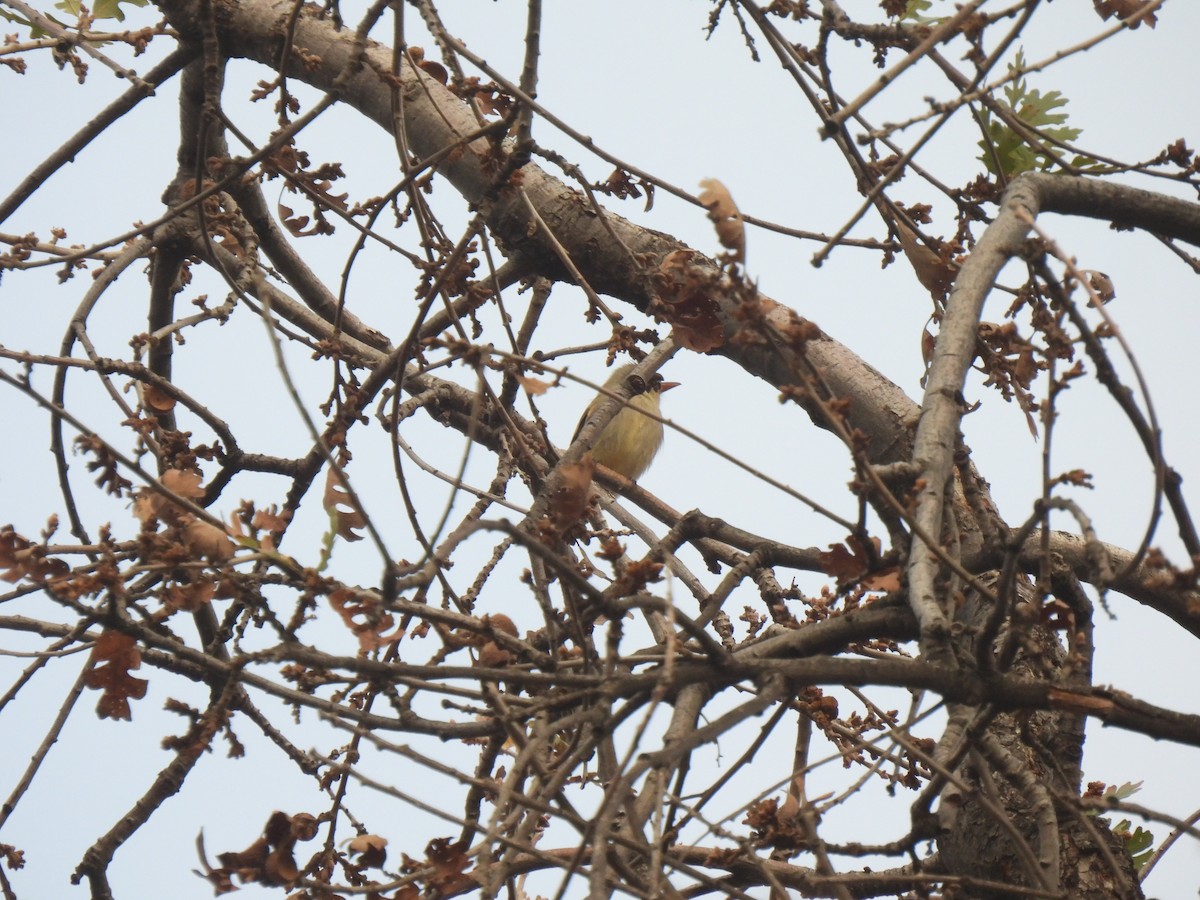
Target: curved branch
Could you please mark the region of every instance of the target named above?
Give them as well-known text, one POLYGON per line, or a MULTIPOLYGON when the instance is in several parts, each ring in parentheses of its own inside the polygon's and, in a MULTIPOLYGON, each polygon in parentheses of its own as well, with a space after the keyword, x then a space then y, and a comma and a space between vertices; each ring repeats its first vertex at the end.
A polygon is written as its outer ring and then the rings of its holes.
MULTIPOLYGON (((746 310, 718 265, 670 236, 634 224, 610 212, 600 219, 586 197, 531 163, 520 168, 498 191, 493 178, 506 149, 478 136, 478 122, 468 106, 437 81, 404 61, 400 74, 404 105, 404 125, 411 151, 421 159, 445 155, 436 168, 480 212, 509 254, 519 253, 530 267, 563 281, 567 276, 543 229, 537 228, 522 196, 527 198, 594 290, 620 298, 647 312, 657 296, 651 275, 668 253, 689 252, 698 282, 714 285, 709 298, 723 334, 717 351, 778 388, 797 385, 800 371, 816 370, 832 396, 855 399, 845 414, 851 427, 863 433, 872 462, 907 460, 918 409, 902 390, 845 347, 799 317, 793 310, 763 295, 756 296, 755 327, 768 335, 767 341, 739 342, 731 339, 746 330, 746 310), (647 261, 645 268, 628 265, 629 254, 647 261)), ((391 54, 387 47, 368 41, 362 67, 349 78, 345 71, 357 58, 354 36, 306 9, 295 24, 294 43, 306 53, 290 55, 290 76, 332 93, 389 132, 393 128, 391 54)), ((287 0, 245 0, 225 5, 220 22, 223 52, 271 66, 278 60, 280 36, 274 26, 293 5, 287 0)), ((187 35, 203 27, 196 6, 186 0, 162 0, 159 4, 175 27, 187 35)), ((819 425, 825 415, 816 402, 800 400, 819 425)))

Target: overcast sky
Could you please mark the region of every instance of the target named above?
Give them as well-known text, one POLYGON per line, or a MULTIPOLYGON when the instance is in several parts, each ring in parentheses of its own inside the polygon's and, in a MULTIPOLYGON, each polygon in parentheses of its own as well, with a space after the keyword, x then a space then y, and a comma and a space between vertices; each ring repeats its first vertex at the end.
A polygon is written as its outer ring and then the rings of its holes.
MULTIPOLYGON (((745 212, 794 227, 833 234, 862 200, 833 146, 818 139, 812 112, 775 62, 752 63, 731 20, 705 41, 708 4, 689 0, 610 0, 606 3, 546 2, 538 100, 603 148, 690 191, 705 177, 723 180, 745 212)), ((151 673, 151 695, 136 708, 133 724, 94 721, 86 695, 32 791, 0 837, 27 850, 28 869, 12 876, 21 897, 84 895, 64 884, 85 848, 129 807, 167 757, 156 741, 184 725, 160 712, 163 698, 187 693, 151 673)), ((1166 455, 1190 487, 1200 481, 1194 396, 1200 315, 1191 271, 1148 235, 1113 234, 1105 224, 1048 217, 1041 223, 1082 268, 1104 270, 1114 281, 1118 297, 1108 309, 1135 352, 1164 432, 1166 455)), ((1171 2, 1158 23, 1062 62, 1030 82, 1065 93, 1081 145, 1129 162, 1148 159, 1180 136, 1196 147, 1200 85, 1193 42, 1200 31, 1200 3, 1171 2)), ((818 246, 751 228, 747 268, 767 294, 808 316, 919 400, 922 331, 932 304, 902 259, 881 271, 879 253, 841 248, 818 270, 809 263, 818 246)), ((113 871, 122 896, 207 897, 208 887, 188 872, 195 833, 204 828, 210 853, 248 846, 271 809, 319 809, 307 781, 254 743, 250 759, 234 765, 212 754, 122 855, 113 871)), ((850 519, 856 515, 844 488, 852 473, 842 445, 724 360, 679 353, 665 373, 684 385, 666 398, 672 420, 850 519)), ((0 229, 8 234, 68 227, 70 242, 93 243, 162 213, 161 193, 174 174, 177 135, 175 79, 62 170, 0 229)), ((1074 385, 1062 404, 1052 468, 1093 472, 1096 489, 1077 492, 1103 539, 1129 548, 1138 545, 1150 514, 1152 470, 1113 403, 1090 382, 1074 385)), ((641 482, 679 510, 697 507, 802 547, 841 541, 841 529, 677 435, 670 433, 663 455, 641 482)), ((308 445, 298 417, 286 404, 263 331, 243 322, 197 330, 175 374, 229 411, 228 397, 244 395, 239 432, 266 454, 308 445)), ((24 77, 0 68, 8 116, 0 197, 124 87, 97 64, 83 87, 33 52, 24 77)), ((1124 598, 1112 597, 1113 620, 1099 616, 1096 679, 1186 712, 1196 712, 1197 655, 1189 640, 1124 598)), ((975 383, 967 399, 984 405, 963 423, 967 441, 1008 522, 1022 522, 1040 492, 1042 444, 1029 435, 1021 411, 975 383)), ((1087 778, 1146 782, 1137 802, 1183 817, 1200 807, 1200 784, 1190 775, 1195 755, 1093 724, 1085 754, 1087 778)), ((12 392, 3 401, 12 433, 0 456, 1 518, 32 537, 61 502, 55 493, 46 422, 12 392)), ((58 286, 49 270, 38 277, 8 272, 0 284, 0 345, 53 353, 90 278, 58 286)), ((398 179, 393 139, 345 108, 336 108, 301 139, 314 160, 341 160, 353 198, 379 194, 398 179)), ((4 713, 0 794, 7 795, 78 672, 82 654, 47 667, 4 713)), ((449 29, 515 82, 520 76, 524 3, 448 0, 440 5, 449 29)), ((370 251, 351 276, 352 309, 395 338, 407 328, 413 278, 383 252, 370 251)), ((144 328, 146 284, 140 268, 125 274, 93 323, 101 354, 129 358, 129 336, 144 328)), ((397 558, 417 554, 393 490, 372 492, 373 474, 388 485, 392 466, 381 444, 364 450, 350 471, 397 558)), ((1022 45, 1027 60, 1037 60, 1107 28, 1085 3, 1044 3, 1022 45)), ((661 191, 648 214, 637 201, 609 202, 620 213, 713 254, 720 249, 703 213, 661 191)), ((977 141, 964 118, 923 151, 921 163, 951 184, 966 184, 979 169, 977 141)), ((899 121, 955 93, 920 70, 907 73, 865 112, 876 123, 899 121)), ((273 126, 270 108, 241 102, 264 71, 241 62, 231 66, 225 109, 261 144, 273 126)), ((585 324, 580 294, 558 287, 554 325, 539 335, 540 349, 603 340, 602 330, 585 324)), ((1185 839, 1147 883, 1147 896, 1194 896, 1200 852, 1185 839)), ((538 401, 554 438, 564 446, 590 393, 570 385, 538 401)), ((338 549, 334 572, 362 585, 375 582, 380 562, 366 544, 338 549)), ((336 285, 352 238, 305 243, 312 267, 336 285)), ((540 122, 534 136, 603 180, 612 169, 540 122)), ((78 381, 78 412, 111 438, 119 421, 98 391, 78 381)), ((845 49, 841 93, 852 97, 879 74, 845 49)), ((121 505, 86 491, 85 507, 95 522, 110 517, 125 534, 135 527, 121 505)), ((312 503, 291 552, 315 556, 325 523, 312 503)), ((413 423, 413 445, 434 454, 451 452, 439 427, 413 423)), ((301 383, 310 410, 323 400, 329 381, 325 372, 301 383)), ((893 195, 908 202, 931 199, 931 190, 911 177, 893 195)), ((7 688, 30 661, 0 656, 0 684, 7 688)), ((572 371, 602 380, 601 354, 571 361, 572 371)), ((1179 565, 1187 564, 1169 527, 1154 541, 1179 565)), ((170 46, 164 39, 130 64, 144 73, 170 46)), ((421 483, 431 506, 447 503, 450 489, 431 479, 421 483)), ((878 217, 868 214, 852 236, 884 236, 878 217)), ((538 627, 538 611, 505 609, 525 628, 538 627)), ((433 199, 453 216, 456 202, 444 184, 433 199)), ((1009 301, 1000 294, 985 317, 999 322, 1009 301)), ((933 214, 946 234, 952 211, 943 200, 933 214)), ((80 491, 90 483, 79 458, 73 472, 80 491)), ((849 1, 847 12, 864 15, 877 4, 849 1)), ((259 487, 248 478, 226 507, 259 487)), ((334 743, 313 729, 312 745, 324 751, 334 743)), ((274 482, 259 503, 281 502, 274 482)), ((902 822, 909 798, 891 804, 902 822)), ((130 25, 155 18, 135 10, 130 25)))

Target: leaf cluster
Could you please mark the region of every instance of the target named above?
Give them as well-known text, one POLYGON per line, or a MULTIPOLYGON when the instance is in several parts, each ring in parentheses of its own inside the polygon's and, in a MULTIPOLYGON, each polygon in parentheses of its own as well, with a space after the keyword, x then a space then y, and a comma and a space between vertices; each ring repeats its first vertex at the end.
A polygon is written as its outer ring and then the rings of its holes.
MULTIPOLYGON (((1005 100, 995 103, 1012 115, 1004 116, 987 108, 980 114, 984 137, 980 140, 981 160, 991 174, 1009 180, 1023 172, 1046 170, 1062 164, 1064 159, 1054 148, 1078 140, 1083 129, 1067 126, 1068 115, 1064 110, 1069 100, 1060 91, 1054 90, 1045 92, 1029 87, 1024 76, 1019 74, 1026 68, 1023 52, 1018 52, 1015 59, 1008 67, 1012 79, 1004 88, 1005 100)), ((1076 155, 1068 163, 1075 168, 1087 168, 1096 164, 1086 156, 1076 155)))

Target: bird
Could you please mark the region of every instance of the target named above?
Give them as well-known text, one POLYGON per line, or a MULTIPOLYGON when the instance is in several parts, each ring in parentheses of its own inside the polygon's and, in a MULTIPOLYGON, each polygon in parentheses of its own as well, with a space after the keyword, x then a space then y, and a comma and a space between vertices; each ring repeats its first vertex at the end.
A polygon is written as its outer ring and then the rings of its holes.
MULTIPOLYGON (((660 394, 677 386, 679 382, 664 382, 656 374, 641 392, 634 394, 606 425, 592 446, 592 454, 595 461, 633 481, 640 477, 650 466, 664 439, 664 430, 661 421, 643 413, 660 415, 660 394)), ((619 391, 636 367, 632 364, 625 364, 614 369, 603 386, 610 392, 619 391)), ((587 407, 575 431, 575 438, 596 410, 608 397, 604 394, 598 394, 587 407)))

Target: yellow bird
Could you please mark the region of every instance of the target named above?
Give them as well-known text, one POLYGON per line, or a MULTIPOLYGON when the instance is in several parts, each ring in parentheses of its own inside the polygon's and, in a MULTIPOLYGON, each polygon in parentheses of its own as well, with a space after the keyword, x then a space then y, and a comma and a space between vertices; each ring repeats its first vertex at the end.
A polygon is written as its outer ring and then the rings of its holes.
MULTIPOLYGON (((675 382, 662 382, 660 376, 654 376, 643 392, 632 396, 607 424, 592 446, 594 460, 634 481, 641 476, 651 464, 664 439, 664 430, 661 422, 643 413, 660 414, 660 395, 679 384, 675 382)), ((635 368, 632 363, 615 368, 603 386, 611 391, 618 391, 635 368)), ((575 437, 599 405, 609 398, 601 393, 588 405, 575 432, 575 437)))

